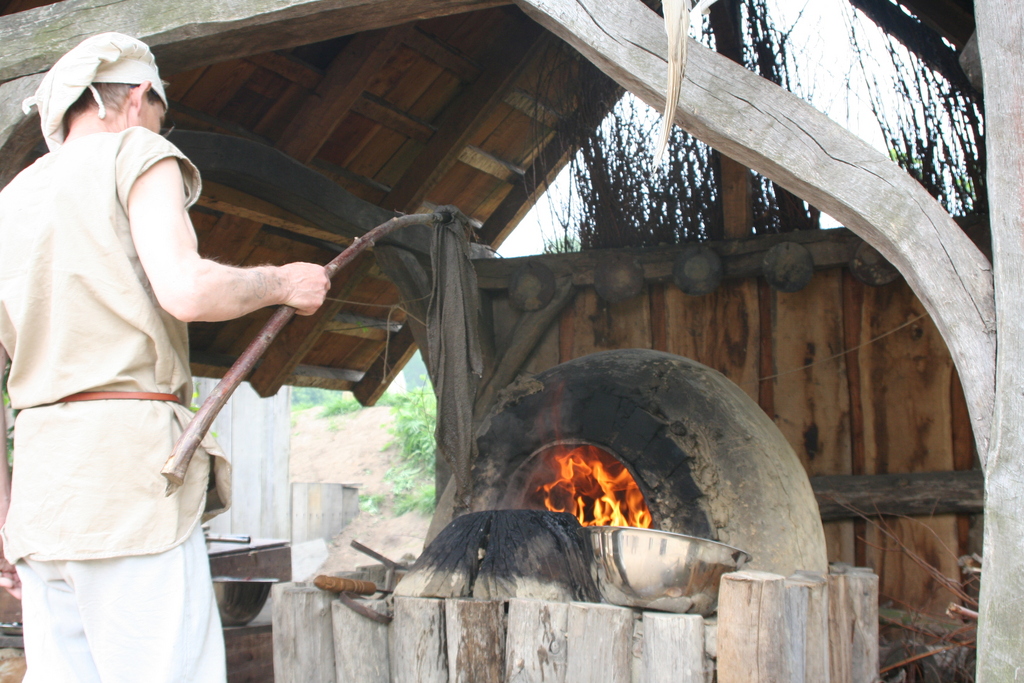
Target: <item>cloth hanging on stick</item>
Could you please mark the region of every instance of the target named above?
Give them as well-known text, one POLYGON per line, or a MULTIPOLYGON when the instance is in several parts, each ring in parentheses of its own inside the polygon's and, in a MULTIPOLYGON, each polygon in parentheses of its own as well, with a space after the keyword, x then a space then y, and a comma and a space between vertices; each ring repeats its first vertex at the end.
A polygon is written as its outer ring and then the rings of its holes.
POLYGON ((454 516, 469 510, 471 490, 471 468, 477 451, 473 430, 473 407, 478 382, 483 370, 478 330, 478 318, 480 307, 476 274, 470 260, 468 219, 454 206, 438 207, 436 212, 451 212, 452 220, 435 230, 432 237, 431 258, 433 277, 427 322, 428 350, 428 369, 437 399, 437 421, 435 437, 439 452, 451 468, 456 484, 454 516))

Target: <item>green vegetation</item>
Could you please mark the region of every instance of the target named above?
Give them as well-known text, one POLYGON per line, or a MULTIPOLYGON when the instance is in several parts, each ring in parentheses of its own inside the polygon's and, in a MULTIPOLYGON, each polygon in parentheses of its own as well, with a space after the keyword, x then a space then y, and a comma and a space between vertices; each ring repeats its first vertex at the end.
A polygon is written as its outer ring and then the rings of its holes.
POLYGON ((436 425, 436 399, 431 389, 425 388, 400 394, 393 394, 389 401, 395 421, 390 431, 397 439, 389 445, 398 444, 401 463, 388 472, 385 479, 391 483, 394 496, 395 513, 400 515, 410 511, 416 511, 424 515, 432 514, 435 506, 435 446, 434 433, 436 425))
POLYGON ((384 501, 385 496, 382 494, 365 495, 359 494, 359 506, 360 510, 369 514, 374 515, 380 514, 381 507, 384 501))

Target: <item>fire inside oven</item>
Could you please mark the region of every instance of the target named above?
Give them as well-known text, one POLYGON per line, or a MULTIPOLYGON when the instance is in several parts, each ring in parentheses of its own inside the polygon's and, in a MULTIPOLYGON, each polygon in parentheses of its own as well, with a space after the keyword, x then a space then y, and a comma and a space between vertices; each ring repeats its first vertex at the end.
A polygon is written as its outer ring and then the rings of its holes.
POLYGON ((629 470, 613 455, 604 449, 588 443, 557 443, 543 447, 522 465, 522 508, 572 513, 583 526, 614 526, 652 528, 653 518, 641 492, 629 470))

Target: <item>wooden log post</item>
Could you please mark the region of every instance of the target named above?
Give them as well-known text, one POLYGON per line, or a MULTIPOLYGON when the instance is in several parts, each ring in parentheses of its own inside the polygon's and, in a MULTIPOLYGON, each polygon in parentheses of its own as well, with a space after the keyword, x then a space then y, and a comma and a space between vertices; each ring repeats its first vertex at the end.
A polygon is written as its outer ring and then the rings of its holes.
MULTIPOLYGON (((337 683, 390 683, 390 674, 388 644, 388 626, 369 619, 348 607, 340 601, 335 601, 332 607, 335 668, 337 683)), ((358 600, 367 608, 383 614, 388 611, 384 600, 358 600)))
POLYGON ((272 619, 273 641, 274 679, 277 683, 307 683, 311 681, 326 683, 335 683, 336 679, 331 603, 333 596, 309 584, 299 583, 275 584, 272 589, 273 611, 272 619))
POLYGON ((632 648, 634 624, 633 609, 593 603, 571 603, 569 607, 567 631, 568 647, 565 683, 591 683, 598 680, 604 683, 631 683, 632 648))
POLYGON ((988 191, 991 220, 998 331, 993 449, 987 458, 983 566, 980 598, 977 681, 987 683, 1024 679, 1024 604, 1019 597, 1024 593, 1024 575, 1020 567, 1020 545, 1024 532, 1024 519, 1021 514, 1021 483, 1024 478, 1024 431, 1020 419, 1024 406, 1020 383, 1021 368, 1024 364, 1024 315, 1019 304, 1024 296, 1024 247, 1020 238, 1024 231, 1024 123, 1024 67, 1020 55, 1020 37, 1024 28, 1024 5, 981 0, 975 2, 978 46, 984 78, 988 191))
POLYGON ((828 577, 830 683, 874 683, 878 680, 879 660, 878 577, 869 569, 834 564, 828 577))
POLYGON ((445 624, 448 658, 448 683, 502 683, 504 670, 505 634, 505 619, 503 603, 499 601, 464 599, 446 599, 445 604, 445 624))
POLYGON ((643 616, 643 659, 641 680, 645 683, 705 683, 704 663, 705 656, 704 619, 699 615, 645 612, 643 616))
POLYGON ((829 600, 828 583, 825 575, 815 572, 798 572, 786 580, 785 586, 786 600, 786 626, 789 637, 792 683, 830 683, 829 652, 829 600))
POLYGON ((389 634, 389 647, 391 678, 392 683, 448 683, 447 655, 443 635, 445 631, 445 614, 444 601, 439 599, 427 599, 396 596, 394 603, 394 615, 389 634))
POLYGON ((723 575, 719 595, 717 658, 718 683, 776 683, 790 680, 790 663, 786 629, 786 601, 785 578, 775 574, 757 571, 741 571, 723 575))
POLYGON ((568 604, 563 602, 552 602, 539 600, 511 599, 508 604, 506 650, 505 655, 506 669, 506 682, 511 683, 564 683, 566 678, 567 652, 568 604))

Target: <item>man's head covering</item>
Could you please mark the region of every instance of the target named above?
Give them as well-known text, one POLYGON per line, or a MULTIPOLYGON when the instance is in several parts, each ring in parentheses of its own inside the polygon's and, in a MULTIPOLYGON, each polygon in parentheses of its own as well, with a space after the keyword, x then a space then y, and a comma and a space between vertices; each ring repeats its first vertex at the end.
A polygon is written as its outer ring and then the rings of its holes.
POLYGON ((120 83, 136 85, 148 80, 152 82, 154 91, 168 107, 168 102, 153 55, 147 45, 136 39, 120 33, 108 32, 88 38, 60 58, 45 76, 34 96, 23 101, 23 110, 27 115, 34 104, 39 109, 42 131, 50 152, 58 150, 64 141, 63 119, 65 114, 88 87, 99 105, 99 116, 104 119, 107 111, 93 83, 120 83))

